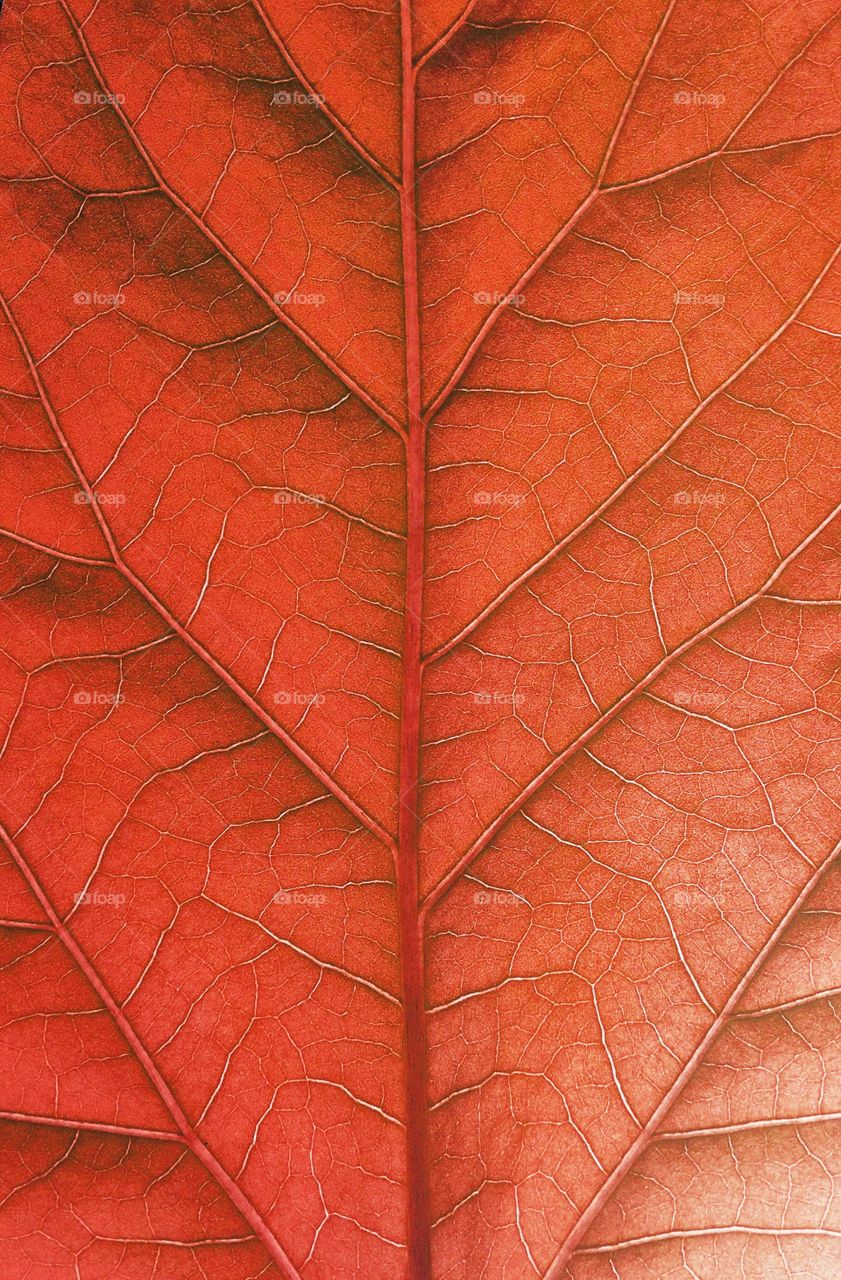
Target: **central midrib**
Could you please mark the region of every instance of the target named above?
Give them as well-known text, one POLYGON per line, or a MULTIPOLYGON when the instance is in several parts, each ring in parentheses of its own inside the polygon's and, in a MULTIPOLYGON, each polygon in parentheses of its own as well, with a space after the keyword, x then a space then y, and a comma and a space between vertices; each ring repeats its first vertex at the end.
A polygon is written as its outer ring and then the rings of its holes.
POLYGON ((420 337, 417 249, 415 130, 416 101, 410 0, 400 0, 401 51, 401 174, 400 197, 406 393, 408 427, 406 479, 407 535, 399 789, 397 878, 402 989, 404 1004, 404 1062, 407 1147, 409 1280, 427 1280, 430 1275, 427 1107, 427 1066, 422 935, 419 918, 418 867, 418 815, 421 672, 421 630, 423 593, 425 512, 425 427, 422 415, 420 337))

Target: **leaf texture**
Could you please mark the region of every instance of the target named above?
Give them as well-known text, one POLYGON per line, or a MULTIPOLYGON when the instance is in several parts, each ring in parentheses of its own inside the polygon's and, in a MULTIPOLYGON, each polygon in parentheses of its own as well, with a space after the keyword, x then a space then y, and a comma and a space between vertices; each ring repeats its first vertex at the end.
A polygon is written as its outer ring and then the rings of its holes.
POLYGON ((0 1254, 3 1272, 33 1280, 747 1280, 833 1280, 841 1268, 839 672, 841 409, 841 27, 831 0, 660 0, 624 6, 573 0, 348 0, 327 7, 308 0, 8 0, 0 24, 0 388, 0 600, 0 933, 3 940, 0 1099, 0 1254))

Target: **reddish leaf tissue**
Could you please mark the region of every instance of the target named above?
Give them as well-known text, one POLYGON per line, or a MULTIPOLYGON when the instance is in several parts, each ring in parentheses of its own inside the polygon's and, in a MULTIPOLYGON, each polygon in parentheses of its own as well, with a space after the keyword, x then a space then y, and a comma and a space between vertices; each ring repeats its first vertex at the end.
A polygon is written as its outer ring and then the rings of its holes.
POLYGON ((340 0, 8 0, 0 24, 0 600, 0 934, 4 946, 0 1091, 0 1273, 27 1280, 831 1280, 841 1274, 841 770, 839 610, 841 606, 841 24, 831 0, 340 0))

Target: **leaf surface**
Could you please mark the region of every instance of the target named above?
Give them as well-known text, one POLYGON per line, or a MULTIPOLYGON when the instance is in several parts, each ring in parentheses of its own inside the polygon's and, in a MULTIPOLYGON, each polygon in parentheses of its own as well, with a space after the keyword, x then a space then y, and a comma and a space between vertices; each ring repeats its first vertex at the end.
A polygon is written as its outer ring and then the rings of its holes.
POLYGON ((831 1280, 841 1264, 838 1060, 839 556, 841 229, 838 69, 841 29, 829 0, 797 4, 384 3, 8 0, 0 65, 2 443, 0 861, 4 1070, 0 1075, 0 1254, 8 1271, 30 1278, 393 1280, 831 1280))

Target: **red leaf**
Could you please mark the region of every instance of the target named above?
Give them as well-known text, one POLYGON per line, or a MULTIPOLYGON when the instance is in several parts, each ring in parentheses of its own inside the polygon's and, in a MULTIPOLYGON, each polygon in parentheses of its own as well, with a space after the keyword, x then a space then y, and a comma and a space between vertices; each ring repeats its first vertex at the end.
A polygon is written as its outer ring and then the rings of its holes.
POLYGON ((0 1258, 23 1280, 248 1280, 629 1280, 827 1277, 841 1269, 838 1013, 838 613, 841 585, 839 24, 829 0, 762 8, 674 0, 625 6, 259 1, 225 8, 158 0, 8 2, 2 63, 2 591, 0 807, 5 968, 0 1087, 0 1258))

